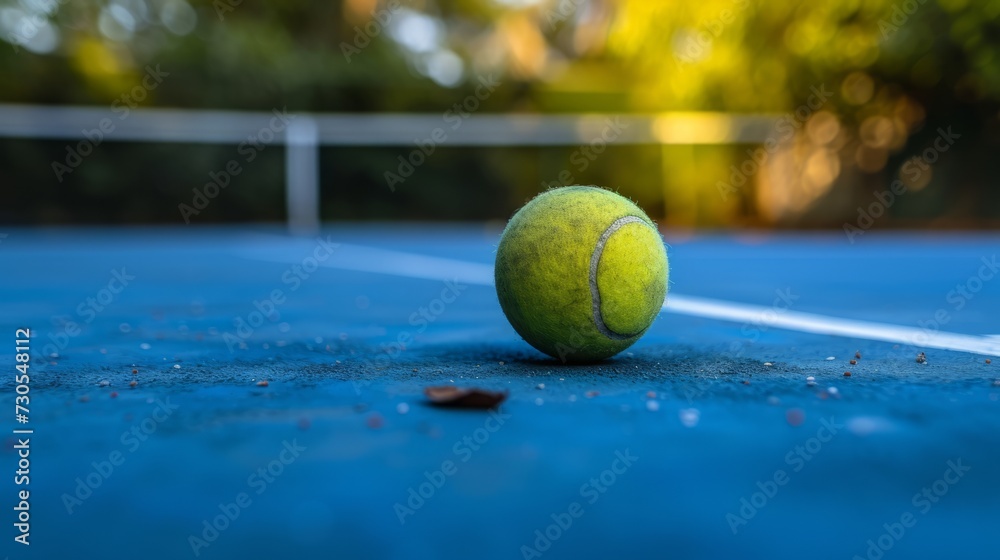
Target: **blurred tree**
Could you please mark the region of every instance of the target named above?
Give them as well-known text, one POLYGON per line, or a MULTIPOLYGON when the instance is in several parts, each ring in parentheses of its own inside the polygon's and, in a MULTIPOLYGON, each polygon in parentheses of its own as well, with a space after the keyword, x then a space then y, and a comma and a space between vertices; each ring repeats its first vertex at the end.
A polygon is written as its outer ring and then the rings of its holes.
MULTIPOLYGON (((851 220, 897 177, 907 181, 907 195, 889 209, 883 224, 994 225, 1000 217, 990 166, 1000 142, 1000 0, 831 0, 808 3, 754 0, 705 0, 695 3, 623 0, 340 0, 318 4, 301 0, 0 0, 0 65, 7 79, 0 87, 0 102, 105 105, 126 102, 143 106, 328 111, 442 111, 475 89, 479 76, 499 76, 504 85, 483 104, 482 111, 653 113, 683 109, 784 114, 796 134, 773 133, 776 145, 761 162, 753 146, 719 147, 619 148, 573 179, 617 186, 630 196, 663 204, 668 223, 683 225, 781 224, 797 226, 837 226, 851 220), (914 179, 899 172, 950 126, 962 142, 914 179), (151 66, 169 74, 156 89, 129 96, 151 66), (748 160, 758 162, 739 187, 732 183, 748 160), (817 90, 831 92, 813 108, 817 90)), ((481 197, 476 217, 492 208, 501 217, 569 165, 570 149, 527 152, 474 150, 445 152, 434 165, 460 171, 457 182, 492 186, 467 195, 481 197)), ((416 207, 387 196, 374 166, 387 159, 375 150, 366 157, 336 157, 335 179, 351 177, 350 205, 358 217, 386 217, 461 218, 462 205, 432 204, 416 207)), ((28 163, 59 158, 57 143, 24 143, 0 155, 4 185, 32 183, 54 192, 60 188, 48 171, 28 163)), ((26 219, 73 215, 45 210, 60 200, 22 194, 26 219)), ((93 183, 110 180, 101 166, 87 164, 74 178, 74 185, 93 191, 93 183)), ((193 185, 167 166, 164 181, 182 195, 193 185)), ((135 221, 169 219, 131 201, 135 221)), ((273 191, 258 178, 247 176, 247 190, 273 191)), ((119 165, 140 174, 145 170, 134 158, 119 165)), ((257 207, 259 217, 273 215, 273 202, 257 207)), ((248 209, 215 217, 227 220, 254 213, 248 209)), ((431 197, 448 191, 426 186, 431 197)))

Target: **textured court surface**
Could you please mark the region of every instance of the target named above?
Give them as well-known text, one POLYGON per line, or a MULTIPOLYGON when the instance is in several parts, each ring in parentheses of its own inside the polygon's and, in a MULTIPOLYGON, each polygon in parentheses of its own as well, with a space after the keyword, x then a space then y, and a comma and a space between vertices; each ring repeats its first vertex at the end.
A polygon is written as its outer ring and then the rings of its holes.
MULTIPOLYGON (((481 279, 492 261, 498 230, 483 226, 396 226, 342 226, 323 233, 338 245, 313 272, 307 257, 326 255, 326 244, 283 236, 277 229, 10 230, 0 244, 0 333, 12 341, 16 327, 31 327, 31 547, 14 544, 16 441, 10 436, 0 455, 6 540, 0 553, 13 558, 186 558, 194 556, 191 535, 201 539, 198 558, 854 558, 997 558, 996 529, 1000 521, 1000 359, 931 349, 922 365, 910 345, 825 336, 665 312, 629 352, 598 366, 566 367, 533 351, 507 325, 490 285, 453 279, 481 279), (511 391, 499 414, 429 408, 421 395, 425 385, 450 383, 511 391)), ((1000 279, 988 279, 1000 236, 868 234, 853 246, 841 235, 682 236, 668 233, 673 292, 771 308, 927 328, 973 335, 1000 335, 1000 279)), ((14 430, 13 345, 0 349, 5 430, 14 430)))

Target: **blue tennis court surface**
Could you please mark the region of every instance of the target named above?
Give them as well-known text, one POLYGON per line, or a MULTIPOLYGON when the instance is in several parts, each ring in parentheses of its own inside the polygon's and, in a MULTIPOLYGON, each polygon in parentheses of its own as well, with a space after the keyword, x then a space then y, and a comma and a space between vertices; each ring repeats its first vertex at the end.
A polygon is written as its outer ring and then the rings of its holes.
MULTIPOLYGON (((715 235, 667 233, 672 281, 667 308, 637 345, 603 364, 569 367, 538 353, 518 338, 501 311, 489 278, 500 225, 371 225, 334 226, 315 238, 290 238, 274 227, 11 230, 2 242, 2 333, 13 343, 16 328, 31 328, 30 548, 15 544, 18 438, 10 433, 4 446, 6 553, 13 558, 788 558, 995 558, 1000 488, 1000 282, 997 234, 867 234, 853 245, 837 233, 715 235), (449 384, 510 392, 497 411, 450 410, 427 406, 423 388, 449 384), (859 336, 832 335, 825 325, 858 326, 859 336), (973 351, 943 349, 954 341, 973 351)), ((6 375, 2 395, 9 429, 16 429, 14 375, 6 375)), ((12 343, 0 352, 0 363, 14 373, 12 343)))

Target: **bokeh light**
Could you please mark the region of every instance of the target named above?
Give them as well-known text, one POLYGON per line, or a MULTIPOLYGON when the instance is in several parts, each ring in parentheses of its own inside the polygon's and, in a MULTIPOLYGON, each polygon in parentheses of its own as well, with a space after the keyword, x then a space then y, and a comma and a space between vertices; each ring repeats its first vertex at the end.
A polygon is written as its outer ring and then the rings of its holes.
MULTIPOLYGON (((339 0, 314 6, 309 15, 278 1, 197 3, 186 0, 0 0, 0 40, 15 47, 2 55, 11 75, 32 75, 36 82, 10 84, 9 100, 108 106, 141 79, 146 65, 170 67, 171 80, 138 105, 258 109, 288 104, 308 111, 443 112, 489 77, 504 85, 482 105, 482 112, 632 115, 647 116, 650 129, 636 135, 669 146, 615 146, 616 157, 600 157, 574 180, 629 185, 640 197, 661 205, 668 224, 723 226, 739 223, 769 226, 846 220, 867 194, 901 176, 902 165, 925 150, 939 127, 955 126, 967 148, 949 151, 926 173, 905 179, 935 203, 914 198, 892 212, 963 212, 940 201, 963 199, 966 208, 992 208, 990 178, 953 176, 980 167, 1000 137, 1000 2, 941 1, 920 3, 900 20, 895 0, 797 3, 721 0, 682 4, 633 0, 493 0, 482 2, 339 0), (736 190, 723 197, 716 186, 758 146, 735 141, 745 132, 733 125, 742 116, 789 120, 790 126, 754 130, 755 139, 770 142, 767 156, 736 190), (946 189, 973 189, 974 196, 944 197, 946 189)), ((484 155, 474 157, 477 172, 517 186, 515 200, 570 165, 548 152, 518 165, 496 165, 500 158, 484 155)), ((357 169, 357 177, 376 177, 378 172, 357 169)))

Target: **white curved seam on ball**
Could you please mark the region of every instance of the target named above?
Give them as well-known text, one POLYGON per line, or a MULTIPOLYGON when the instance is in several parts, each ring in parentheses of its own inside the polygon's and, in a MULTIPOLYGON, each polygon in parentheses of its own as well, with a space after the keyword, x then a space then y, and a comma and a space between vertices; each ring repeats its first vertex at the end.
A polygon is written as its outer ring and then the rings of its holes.
POLYGON ((598 331, 605 336, 614 340, 625 340, 633 338, 639 334, 621 334, 610 329, 604 321, 601 309, 601 298, 597 280, 598 269, 605 245, 612 235, 624 226, 633 223, 640 223, 650 225, 644 220, 636 216, 625 216, 614 221, 601 235, 592 254, 589 273, 589 283, 592 299, 593 318, 598 331))

